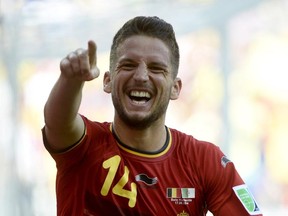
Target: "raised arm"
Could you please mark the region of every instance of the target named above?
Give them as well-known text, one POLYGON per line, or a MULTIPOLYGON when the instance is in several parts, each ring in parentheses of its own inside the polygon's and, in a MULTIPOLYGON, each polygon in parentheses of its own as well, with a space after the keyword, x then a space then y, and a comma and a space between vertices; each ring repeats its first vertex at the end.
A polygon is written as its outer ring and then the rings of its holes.
POLYGON ((84 122, 78 113, 82 97, 82 90, 85 82, 95 79, 99 76, 99 71, 96 65, 96 45, 94 41, 88 41, 88 49, 78 49, 75 51, 68 54, 66 58, 62 59, 60 66, 61 74, 54 86, 45 105, 44 112, 45 125, 44 129, 46 140, 51 148, 56 151, 60 151, 67 148, 75 143, 80 139, 84 132, 85 128, 84 122))

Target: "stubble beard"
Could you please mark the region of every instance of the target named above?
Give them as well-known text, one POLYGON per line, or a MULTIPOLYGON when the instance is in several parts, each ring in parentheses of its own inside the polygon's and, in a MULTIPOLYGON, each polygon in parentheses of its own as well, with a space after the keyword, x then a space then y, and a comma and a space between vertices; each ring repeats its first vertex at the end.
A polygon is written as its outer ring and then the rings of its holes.
POLYGON ((123 122, 128 126, 135 129, 145 129, 150 127, 151 125, 162 117, 165 117, 166 112, 169 102, 169 101, 165 103, 164 102, 160 103, 156 110, 151 113, 145 117, 140 117, 136 115, 132 116, 128 113, 125 110, 123 106, 119 100, 113 96, 112 95, 112 100, 115 110, 116 113, 123 122))

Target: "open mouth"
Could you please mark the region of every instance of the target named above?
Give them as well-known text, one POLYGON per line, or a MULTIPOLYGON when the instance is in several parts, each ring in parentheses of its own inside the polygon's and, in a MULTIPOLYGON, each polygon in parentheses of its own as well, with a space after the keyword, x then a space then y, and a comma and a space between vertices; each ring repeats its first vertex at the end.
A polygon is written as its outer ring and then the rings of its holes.
POLYGON ((131 91, 129 95, 129 98, 135 103, 139 104, 143 104, 147 102, 151 99, 151 96, 149 92, 143 91, 131 91))

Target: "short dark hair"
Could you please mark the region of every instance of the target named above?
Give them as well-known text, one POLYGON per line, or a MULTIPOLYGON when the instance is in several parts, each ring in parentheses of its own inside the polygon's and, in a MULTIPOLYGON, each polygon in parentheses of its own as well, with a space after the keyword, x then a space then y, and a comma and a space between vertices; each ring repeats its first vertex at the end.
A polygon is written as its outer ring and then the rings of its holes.
POLYGON ((115 61, 117 57, 117 49, 121 43, 122 43, 128 38, 135 35, 141 35, 153 37, 159 39, 165 43, 169 49, 171 53, 171 60, 174 79, 178 73, 180 55, 179 54, 179 48, 175 37, 175 33, 173 29, 172 25, 161 19, 155 16, 148 17, 144 16, 138 16, 132 19, 131 19, 124 24, 114 36, 113 41, 111 48, 110 55, 110 71, 112 71, 115 66, 115 61))

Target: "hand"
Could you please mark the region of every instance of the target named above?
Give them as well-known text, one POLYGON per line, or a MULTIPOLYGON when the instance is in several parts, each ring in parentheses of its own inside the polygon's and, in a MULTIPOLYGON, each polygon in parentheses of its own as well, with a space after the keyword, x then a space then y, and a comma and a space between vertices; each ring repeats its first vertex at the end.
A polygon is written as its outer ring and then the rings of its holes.
POLYGON ((62 75, 66 76, 68 78, 76 78, 82 81, 89 81, 94 79, 98 77, 100 73, 99 69, 97 67, 97 58, 96 53, 97 47, 94 41, 90 40, 89 42, 88 40, 88 49, 86 50, 81 48, 67 55, 67 57, 63 59, 60 63, 60 69, 62 73, 62 75))

